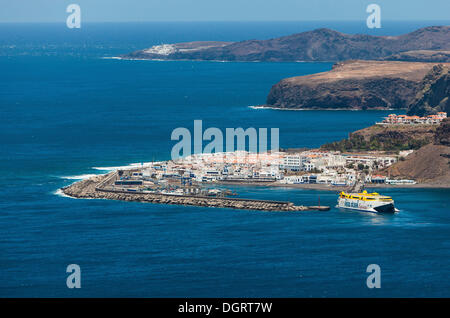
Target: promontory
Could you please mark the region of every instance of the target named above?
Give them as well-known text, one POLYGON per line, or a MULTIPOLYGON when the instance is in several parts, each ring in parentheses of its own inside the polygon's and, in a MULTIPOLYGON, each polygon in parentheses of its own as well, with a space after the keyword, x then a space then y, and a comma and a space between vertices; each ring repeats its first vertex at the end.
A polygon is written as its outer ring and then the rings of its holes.
POLYGON ((443 61, 448 58, 448 52, 450 48, 450 26, 431 26, 416 30, 410 33, 397 36, 374 36, 363 34, 346 34, 331 29, 323 28, 282 37, 264 40, 249 40, 237 42, 202 41, 158 45, 119 56, 123 59, 180 60, 237 61, 266 61, 273 62, 318 61, 342 61, 352 59, 376 60, 380 59, 399 60, 443 61))
MULTIPOLYGON (((346 109, 350 110, 381 109, 405 109, 417 104, 417 96, 420 92, 430 88, 430 84, 432 84, 449 69, 450 63, 428 63, 416 62, 382 61, 352 60, 336 63, 331 71, 283 79, 272 87, 267 98, 266 107, 286 109, 346 109)), ((449 90, 439 87, 446 84, 442 78, 435 87, 441 91, 439 95, 440 101, 444 99, 449 90)), ((432 86, 424 95, 431 97, 434 87, 432 86)), ((441 105, 439 111, 446 111, 441 105)), ((432 104, 432 98, 428 98, 432 104)))

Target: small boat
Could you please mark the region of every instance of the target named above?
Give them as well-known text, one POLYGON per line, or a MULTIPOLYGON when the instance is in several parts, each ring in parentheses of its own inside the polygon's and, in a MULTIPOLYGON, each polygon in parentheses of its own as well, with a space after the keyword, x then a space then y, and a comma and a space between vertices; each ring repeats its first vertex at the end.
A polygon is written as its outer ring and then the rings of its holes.
POLYGON ((361 193, 349 193, 341 192, 339 195, 337 208, 342 208, 369 212, 380 213, 394 213, 400 211, 394 207, 394 200, 390 197, 381 195, 375 192, 369 193, 365 190, 361 193))

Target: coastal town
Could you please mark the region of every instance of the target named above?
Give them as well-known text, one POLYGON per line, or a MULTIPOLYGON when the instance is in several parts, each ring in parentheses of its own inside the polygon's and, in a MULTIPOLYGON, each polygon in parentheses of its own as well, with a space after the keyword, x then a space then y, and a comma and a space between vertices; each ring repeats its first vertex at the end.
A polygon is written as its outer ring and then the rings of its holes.
POLYGON ((315 210, 324 211, 329 210, 330 206, 316 205, 311 206, 299 205, 286 201, 261 200, 239 197, 237 193, 221 185, 238 184, 247 184, 275 186, 309 186, 339 190, 366 182, 377 184, 384 183, 414 183, 414 180, 392 180, 371 172, 391 165, 399 159, 395 156, 376 154, 343 154, 336 152, 317 150, 306 150, 304 151, 281 151, 258 154, 241 151, 226 153, 197 154, 174 160, 134 165, 78 182, 62 189, 63 193, 72 197, 87 198, 103 198, 119 200, 169 204, 175 204, 269 211, 304 211, 315 210))
MULTIPOLYGON (((229 196, 233 193, 212 188, 205 189, 204 185, 233 184, 252 184, 259 185, 313 187, 324 189, 352 188, 358 182, 370 185, 409 185, 416 184, 416 180, 392 178, 379 172, 399 161, 403 160, 414 151, 406 150, 394 152, 376 151, 366 151, 359 153, 355 153, 318 149, 312 149, 298 150, 294 149, 281 151, 260 153, 253 153, 245 151, 194 154, 174 160, 144 163, 119 171, 116 180, 108 186, 110 190, 118 190, 181 195, 186 194, 200 194, 210 196, 229 196)), ((390 114, 378 125, 439 125, 448 115, 444 112, 440 112, 435 115, 430 115, 425 117, 390 114)))
POLYGON ((282 151, 261 153, 252 153, 244 151, 196 154, 174 160, 155 162, 143 163, 118 171, 117 179, 110 186, 110 190, 141 191, 153 193, 178 194, 190 194, 225 195, 216 189, 203 190, 205 185, 224 184, 243 184, 314 187, 324 189, 352 188, 358 182, 375 185, 408 185, 415 184, 416 180, 404 179, 397 179, 378 173, 382 170, 407 157, 414 150, 407 150, 395 152, 373 151, 358 153, 347 153, 318 149, 298 150, 294 149, 282 151))
POLYGON ((115 182, 115 186, 131 189, 148 188, 156 184, 160 185, 162 189, 166 190, 172 186, 173 192, 182 194, 181 187, 210 183, 242 183, 290 185, 295 184, 313 184, 334 187, 345 187, 354 185, 362 177, 365 183, 383 184, 413 184, 415 180, 395 180, 373 173, 394 164, 401 157, 406 156, 412 151, 404 151, 396 155, 388 155, 376 153, 370 154, 343 154, 337 151, 307 150, 298 152, 277 152, 260 154, 243 151, 228 153, 198 154, 176 160, 142 164, 141 168, 115 182), (175 190, 174 185, 179 185, 175 190))
MULTIPOLYGON (((295 206, 289 202, 244 199, 236 197, 237 193, 228 189, 226 185, 258 185, 307 188, 336 191, 360 191, 365 185, 369 187, 386 186, 408 186, 416 184, 416 180, 390 176, 390 166, 406 160, 416 150, 400 148, 351 151, 332 149, 322 147, 315 149, 288 149, 258 153, 241 150, 230 152, 197 153, 165 161, 140 163, 120 168, 100 177, 98 181, 89 185, 71 186, 63 189, 64 193, 77 197, 104 197, 128 200, 127 194, 134 193, 134 200, 141 196, 143 201, 162 203, 161 200, 168 200, 169 204, 181 204, 207 206, 214 205, 225 207, 270 210, 295 210, 324 209, 319 206, 295 206), (89 189, 85 194, 83 188, 89 189)), ((380 123, 384 128, 400 126, 423 127, 440 125, 447 117, 447 113, 442 112, 424 117, 390 114, 380 123)))

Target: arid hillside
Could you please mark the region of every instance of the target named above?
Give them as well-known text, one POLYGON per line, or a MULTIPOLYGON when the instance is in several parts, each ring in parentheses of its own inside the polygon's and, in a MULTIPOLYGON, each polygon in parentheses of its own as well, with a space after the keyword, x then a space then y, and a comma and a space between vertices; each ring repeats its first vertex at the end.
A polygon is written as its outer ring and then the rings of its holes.
POLYGON ((449 164, 450 154, 450 147, 441 145, 428 144, 422 147, 408 156, 404 161, 400 161, 382 172, 381 173, 397 178, 402 178, 413 179, 421 183, 430 183, 438 185, 450 186, 450 168, 449 164))
POLYGON ((422 147, 406 157, 404 161, 400 161, 381 172, 387 174, 393 177, 407 178, 414 179, 421 183, 429 183, 435 185, 450 187, 450 119, 446 119, 436 130, 433 142, 422 147))
POLYGON ((378 172, 384 175, 388 175, 393 178, 400 178, 413 179, 421 183, 427 183, 436 186, 441 186, 450 187, 450 118, 446 118, 439 126, 425 125, 406 125, 393 126, 375 125, 351 133, 347 139, 323 145, 321 148, 325 150, 338 150, 344 152, 379 151, 394 152, 398 152, 402 150, 414 150, 413 152, 390 167, 378 172))

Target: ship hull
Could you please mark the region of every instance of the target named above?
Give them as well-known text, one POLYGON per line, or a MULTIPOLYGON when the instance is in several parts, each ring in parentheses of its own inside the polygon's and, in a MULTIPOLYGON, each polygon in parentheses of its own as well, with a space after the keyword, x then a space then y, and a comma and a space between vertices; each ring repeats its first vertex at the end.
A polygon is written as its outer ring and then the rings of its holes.
POLYGON ((396 210, 393 203, 389 203, 391 204, 388 204, 373 208, 379 213, 395 213, 396 211, 396 210))

